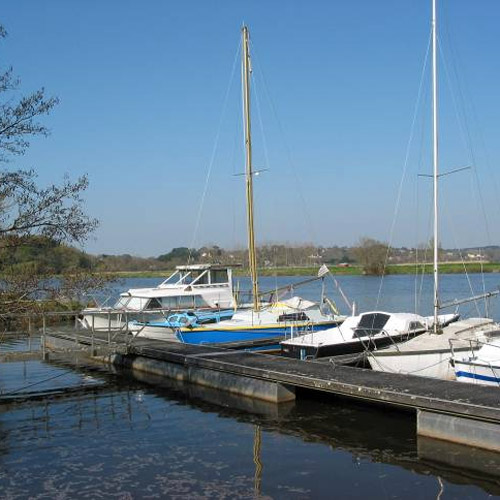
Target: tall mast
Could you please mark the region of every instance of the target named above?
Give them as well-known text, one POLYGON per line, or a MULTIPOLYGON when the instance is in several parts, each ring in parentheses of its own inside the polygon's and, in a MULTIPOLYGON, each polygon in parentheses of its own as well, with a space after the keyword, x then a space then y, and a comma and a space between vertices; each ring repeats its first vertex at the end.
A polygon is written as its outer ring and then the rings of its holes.
POLYGON ((438 333, 439 291, 438 258, 438 166, 438 133, 437 110, 438 106, 437 99, 437 36, 436 13, 436 0, 432 0, 432 81, 433 103, 433 174, 434 196, 434 262, 433 266, 434 270, 434 333, 438 333))
POLYGON ((242 32, 242 44, 243 48, 242 55, 243 93, 244 119, 245 142, 246 152, 246 177, 247 222, 248 240, 249 265, 252 284, 253 306, 255 312, 259 310, 257 269, 255 243, 254 226, 253 199, 253 183, 252 160, 251 135, 250 102, 249 74, 251 70, 250 66, 249 41, 248 28, 243 25, 242 32))

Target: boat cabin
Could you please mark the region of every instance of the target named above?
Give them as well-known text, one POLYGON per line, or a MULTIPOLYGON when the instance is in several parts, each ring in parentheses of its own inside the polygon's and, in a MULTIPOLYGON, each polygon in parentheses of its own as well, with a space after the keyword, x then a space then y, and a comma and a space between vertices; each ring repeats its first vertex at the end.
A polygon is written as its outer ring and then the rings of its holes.
POLYGON ((231 285, 232 281, 232 267, 208 264, 198 264, 196 265, 189 265, 177 266, 175 272, 159 285, 159 288, 166 287, 180 287, 185 285, 194 286, 210 286, 231 285))
POLYGON ((116 309, 124 309, 136 311, 169 310, 208 309, 235 307, 232 286, 232 266, 215 264, 178 265, 175 271, 164 281, 154 288, 131 289, 121 294, 114 307, 116 309))

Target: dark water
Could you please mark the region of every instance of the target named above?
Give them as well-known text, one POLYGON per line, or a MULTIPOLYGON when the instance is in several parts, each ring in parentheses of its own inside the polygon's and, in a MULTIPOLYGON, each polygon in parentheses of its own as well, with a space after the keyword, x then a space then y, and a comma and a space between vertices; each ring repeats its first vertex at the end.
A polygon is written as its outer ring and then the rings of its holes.
MULTIPOLYGON (((3 394, 35 393, 37 381, 44 398, 27 398, 0 404, 0 494, 1 498, 238 498, 484 498, 500 494, 500 460, 498 455, 419 439, 415 436, 415 420, 412 414, 367 407, 328 397, 319 398, 301 392, 297 401, 288 405, 278 406, 131 372, 117 372, 68 360, 50 361, 3 362, 0 366, 0 389, 3 394)), ((340 284, 356 300, 362 309, 375 307, 378 281, 362 277, 349 277, 340 284)), ((400 310, 409 298, 402 296, 412 289, 408 276, 390 279, 395 294, 379 306, 389 309, 392 304, 400 310)), ((449 281, 450 289, 459 287, 459 277, 452 276, 449 281)), ((312 295, 318 291, 311 287, 305 291, 312 295)))

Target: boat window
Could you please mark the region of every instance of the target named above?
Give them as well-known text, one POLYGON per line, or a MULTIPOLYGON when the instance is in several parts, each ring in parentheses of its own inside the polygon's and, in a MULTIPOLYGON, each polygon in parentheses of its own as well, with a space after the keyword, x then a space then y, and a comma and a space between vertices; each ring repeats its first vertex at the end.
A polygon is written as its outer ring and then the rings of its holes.
POLYGON ((150 310, 153 309, 161 309, 162 307, 161 303, 160 302, 157 298, 152 298, 147 304, 145 308, 146 309, 150 310))
POLYGON ((207 302, 205 301, 201 295, 195 295, 193 296, 194 300, 194 304, 195 308, 206 307, 208 307, 209 306, 207 302))
POLYGON ((228 281, 228 274, 227 269, 222 269, 224 270, 213 270, 211 273, 211 282, 212 284, 223 283, 227 283, 228 281))
POLYGON ((181 275, 179 271, 176 271, 166 279, 162 284, 163 285, 170 284, 168 285, 177 284, 181 275))
POLYGON ((121 308, 126 308, 127 306, 127 304, 130 299, 130 297, 126 296, 128 297, 120 297, 117 301, 114 306, 114 308, 118 309, 121 308))
POLYGON ((409 325, 409 331, 425 330, 425 328, 423 324, 417 321, 411 321, 409 325))
POLYGON ((489 338, 493 338, 500 337, 500 330, 492 330, 494 331, 486 332, 485 336, 489 338))
POLYGON ((377 334, 381 332, 386 324, 390 317, 389 315, 381 313, 363 314, 354 332, 354 336, 363 337, 377 334))
POLYGON ((164 309, 176 309, 177 307, 177 297, 173 296, 175 297, 162 297, 161 302, 163 310, 164 309))
POLYGON ((187 285, 193 282, 193 278, 192 273, 185 273, 187 274, 183 274, 177 283, 187 285))
POLYGON ((143 310, 146 304, 149 299, 142 298, 136 297, 131 297, 126 307, 129 309, 136 310, 143 310))
POLYGON ((192 282, 196 282, 193 284, 198 285, 203 285, 208 283, 208 273, 204 270, 200 271, 192 271, 192 282))
POLYGON ((309 317, 303 312, 298 312, 296 313, 291 313, 283 314, 278 317, 278 322, 295 321, 308 321, 309 317))
POLYGON ((194 306, 194 301, 193 296, 179 296, 178 299, 178 307, 181 308, 193 308, 194 306))

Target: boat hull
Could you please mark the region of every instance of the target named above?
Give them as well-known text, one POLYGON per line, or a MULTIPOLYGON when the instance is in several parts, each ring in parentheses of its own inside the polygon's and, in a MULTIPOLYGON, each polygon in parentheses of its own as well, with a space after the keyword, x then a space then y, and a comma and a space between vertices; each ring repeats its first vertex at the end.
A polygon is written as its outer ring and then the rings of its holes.
POLYGON ((206 344, 230 342, 247 341, 258 340, 270 338, 284 338, 292 333, 292 329, 296 335, 303 328, 309 332, 313 331, 317 331, 337 326, 342 322, 338 320, 333 320, 311 325, 309 324, 289 325, 255 326, 214 328, 186 329, 181 329, 177 334, 178 339, 182 342, 190 344, 206 344))
MULTIPOLYGON (((373 370, 394 373, 408 374, 413 375, 451 380, 455 380, 455 373, 451 361, 452 357, 450 348, 446 349, 438 349, 430 351, 410 351, 406 353, 399 352, 395 353, 379 352, 371 353, 368 359, 373 370)), ((465 351, 470 352, 470 348, 465 351)))
POLYGON ((480 362, 466 361, 459 361, 455 359, 454 363, 456 380, 462 382, 498 387, 500 387, 500 363, 492 364, 485 364, 480 362))
POLYGON ((176 335, 176 330, 170 327, 162 326, 147 325, 143 327, 137 325, 134 327, 139 329, 136 336, 140 338, 144 338, 174 342, 179 342, 179 341, 176 335))
POLYGON ((393 344, 408 340, 419 334, 411 335, 405 334, 398 335, 374 337, 361 340, 355 340, 334 344, 328 344, 317 346, 313 345, 287 344, 281 344, 281 355, 298 359, 312 359, 326 357, 360 353, 364 351, 370 351, 383 348, 393 344))

